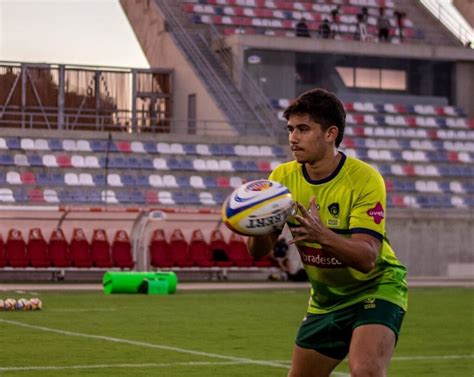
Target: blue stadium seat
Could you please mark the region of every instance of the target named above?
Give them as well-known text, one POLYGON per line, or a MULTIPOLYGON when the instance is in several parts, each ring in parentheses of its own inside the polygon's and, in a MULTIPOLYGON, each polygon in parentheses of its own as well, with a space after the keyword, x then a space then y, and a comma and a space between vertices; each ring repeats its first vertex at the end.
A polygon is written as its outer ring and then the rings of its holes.
POLYGON ((185 193, 186 197, 187 203, 191 205, 200 205, 201 203, 199 196, 196 191, 188 191, 185 193))
POLYGON ((35 154, 28 156, 28 158, 30 166, 37 167, 42 167, 44 166, 43 161, 41 156, 36 154, 35 154))
POLYGON ((106 185, 106 179, 104 174, 101 173, 93 175, 93 180, 96 186, 101 187, 106 185))
POLYGON ((125 191, 116 191, 115 195, 116 195, 117 200, 121 203, 128 204, 126 203, 131 203, 132 201, 129 193, 125 191))
POLYGON ((50 175, 50 183, 53 185, 61 186, 65 184, 64 177, 63 173, 55 172, 50 175))
POLYGON ((176 204, 181 205, 189 204, 187 201, 187 197, 185 193, 181 191, 177 191, 172 193, 172 197, 176 204))
POLYGON ((245 162, 240 160, 236 160, 232 162, 233 169, 237 172, 242 172, 247 171, 247 166, 245 162))
POLYGON ((203 176, 203 181, 204 185, 208 188, 216 188, 217 186, 217 182, 215 178, 216 177, 209 176, 205 176, 204 178, 203 176))
POLYGON ((222 144, 223 155, 226 156, 236 156, 235 152, 234 145, 228 144, 224 144, 223 146, 222 144))
POLYGON ((196 149, 196 145, 194 144, 183 144, 183 149, 186 155, 196 155, 197 153, 196 149))
POLYGON ((52 151, 63 151, 63 148, 62 141, 56 138, 52 138, 54 139, 49 139, 48 142, 49 149, 52 151))
POLYGON ((100 191, 94 190, 89 190, 87 193, 87 201, 90 203, 99 203, 103 200, 101 200, 101 195, 100 191))
POLYGON ((148 176, 141 174, 136 176, 136 185, 139 186, 149 186, 149 180, 148 176))
POLYGON ((141 164, 139 159, 135 157, 129 157, 126 162, 127 162, 127 166, 131 169, 139 169, 141 168, 141 164))
POLYGON ((51 177, 50 177, 49 173, 43 172, 39 172, 37 175, 36 179, 38 184, 41 185, 49 185, 51 181, 51 177))
POLYGON ((156 154, 157 152, 157 144, 154 142, 144 142, 144 149, 147 153, 156 154))
POLYGON ((13 196, 16 202, 18 202, 23 203, 28 202, 28 196, 25 190, 21 188, 17 188, 13 189, 13 196))
MULTIPOLYGON (((102 152, 106 152, 108 148, 108 141, 102 140, 91 140, 89 144, 92 151, 98 153, 102 152)), ((111 143, 109 144, 113 144, 115 143, 111 143)))
POLYGON ((143 159, 139 160, 141 170, 142 169, 154 169, 153 162, 150 158, 141 158, 143 159))
POLYGON ((2 185, 6 183, 6 174, 4 172, 0 172, 0 185, 2 185))
POLYGON ((194 168, 192 160, 188 159, 183 159, 185 160, 181 160, 181 169, 184 170, 194 170, 194 168))
POLYGON ((110 168, 119 169, 127 169, 128 167, 127 161, 125 158, 116 156, 109 156, 109 163, 108 167, 110 168))
POLYGON ((286 154, 285 150, 280 146, 276 145, 272 147, 273 153, 276 157, 285 157, 286 155, 286 154))
POLYGON ((132 203, 141 204, 145 203, 145 198, 144 194, 141 191, 135 190, 130 194, 130 199, 132 203))
POLYGON ((181 160, 179 160, 175 158, 172 158, 167 161, 167 164, 170 170, 182 170, 182 164, 181 160))
POLYGON ((6 144, 9 150, 16 150, 21 149, 21 145, 20 138, 16 137, 9 137, 4 140, 6 140, 6 144))
POLYGON ((184 188, 190 187, 190 183, 189 178, 188 176, 177 176, 177 177, 176 181, 179 187, 184 188))
POLYGON ((126 174, 122 175, 122 181, 125 186, 132 186, 130 187, 136 186, 136 179, 133 175, 129 174, 126 174))
POLYGON ((15 166, 13 157, 9 154, 3 154, 1 155, 0 156, 0 165, 3 166, 15 166))

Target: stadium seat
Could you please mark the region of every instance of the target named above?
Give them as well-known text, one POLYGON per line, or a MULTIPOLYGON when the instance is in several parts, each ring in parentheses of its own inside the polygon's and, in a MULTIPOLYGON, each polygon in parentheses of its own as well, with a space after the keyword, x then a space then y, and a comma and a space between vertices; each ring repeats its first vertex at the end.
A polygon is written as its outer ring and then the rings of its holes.
POLYGON ((79 155, 72 155, 71 158, 71 163, 72 167, 77 168, 84 168, 85 166, 85 161, 83 156, 79 155))
POLYGON ((86 238, 83 230, 79 228, 74 228, 73 233, 70 244, 70 251, 71 265, 75 267, 82 268, 88 268, 92 267, 92 261, 90 251, 90 245, 86 238))
POLYGON ((29 236, 27 246, 27 257, 29 264, 33 267, 50 267, 51 263, 48 253, 48 245, 43 236, 40 228, 32 228, 29 233, 29 236))
POLYGON ((36 178, 34 173, 30 171, 25 171, 20 174, 21 180, 24 185, 31 185, 36 184, 36 178))
POLYGON ((209 248, 209 244, 205 240, 202 231, 199 229, 192 231, 191 241, 190 239, 188 254, 190 259, 195 266, 202 267, 209 267, 213 266, 212 255, 209 248))
POLYGON ((35 139, 34 142, 34 147, 33 149, 37 151, 46 151, 50 150, 48 143, 49 142, 45 139, 35 139))
POLYGON ((169 244, 171 253, 171 260, 173 261, 173 265, 177 267, 190 267, 194 264, 189 257, 188 248, 189 246, 181 230, 176 228, 172 233, 169 244))
POLYGON ((18 172, 10 171, 6 173, 6 180, 8 184, 13 185, 20 185, 22 184, 20 175, 18 172))
POLYGON ((8 188, 0 188, 0 202, 13 203, 16 201, 14 196, 12 190, 8 188))
POLYGON ((111 255, 112 253, 112 262, 114 267, 118 267, 122 269, 126 268, 129 269, 133 268, 134 264, 132 253, 132 246, 127 233, 123 230, 118 230, 115 234, 112 246, 111 255))
POLYGON ((14 162, 15 166, 30 166, 30 164, 28 158, 25 154, 15 154, 14 157, 14 162))
POLYGON ((1 232, 0 235, 0 268, 5 267, 7 262, 6 259, 4 249, 4 243, 3 238, 1 232))
POLYGON ((108 267, 112 267, 112 264, 110 250, 110 244, 107 238, 106 230, 100 229, 94 229, 91 243, 90 245, 92 262, 94 267, 104 268, 108 267))
POLYGON ((42 203, 45 201, 44 196, 43 190, 41 188, 35 187, 37 188, 29 189, 27 192, 27 196, 30 202, 35 203, 42 203))
POLYGON ((161 176, 157 174, 153 174, 149 176, 149 185, 153 187, 164 187, 164 185, 163 180, 161 176))
POLYGON ((49 239, 48 248, 49 256, 51 260, 51 265, 54 267, 68 267, 72 264, 69 255, 68 244, 64 235, 62 229, 58 228, 53 230, 51 234, 49 239))
POLYGON ((130 148, 133 153, 147 153, 142 142, 138 141, 132 141, 130 145, 130 148))
POLYGON ((156 229, 152 234, 152 235, 149 247, 151 263, 152 267, 163 268, 167 268, 172 267, 174 263, 171 257, 171 251, 169 243, 166 241, 165 234, 163 229, 156 229))
POLYGON ((228 244, 228 256, 233 266, 240 267, 248 267, 253 266, 254 262, 252 257, 247 250, 247 246, 243 239, 243 237, 237 234, 232 232, 228 244))
POLYGON ((28 267, 28 259, 26 253, 26 245, 22 235, 21 231, 16 229, 11 229, 8 234, 7 240, 5 244, 5 257, 7 261, 7 265, 15 268, 28 267))
POLYGON ((76 141, 76 150, 82 152, 92 152, 89 141, 81 139, 80 139, 76 141))
POLYGON ((199 200, 200 204, 208 206, 213 206, 217 204, 213 197, 212 193, 208 192, 200 192, 199 195, 199 200))
POLYGON ((211 233, 209 247, 214 264, 219 267, 228 267, 232 266, 232 262, 229 258, 228 253, 228 246, 220 229, 214 229, 211 233))

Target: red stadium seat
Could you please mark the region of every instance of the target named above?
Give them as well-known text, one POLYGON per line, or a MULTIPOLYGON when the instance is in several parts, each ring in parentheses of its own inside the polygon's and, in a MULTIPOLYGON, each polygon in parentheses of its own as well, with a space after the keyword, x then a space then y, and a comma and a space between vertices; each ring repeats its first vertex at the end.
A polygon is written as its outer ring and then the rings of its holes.
POLYGON ((213 266, 212 256, 209 248, 209 244, 205 240, 203 234, 201 230, 198 229, 193 231, 191 239, 189 246, 189 251, 188 251, 190 259, 195 266, 202 267, 209 267, 213 266))
POLYGON ((0 267, 2 267, 6 266, 6 260, 4 250, 4 243, 2 235, 0 233, 0 267))
POLYGON ((105 230, 101 229, 94 229, 91 244, 91 256, 94 267, 98 267, 103 268, 108 267, 112 267, 112 263, 110 251, 110 244, 107 238, 105 230))
POLYGON ((70 244, 70 252, 71 262, 72 266, 82 268, 87 268, 92 267, 92 261, 90 251, 90 245, 85 236, 83 230, 79 228, 75 228, 73 231, 73 235, 70 244))
POLYGON ((125 268, 132 269, 135 263, 134 263, 131 250, 132 250, 132 246, 127 233, 122 230, 118 230, 115 234, 114 239, 112 245, 112 258, 113 266, 121 268, 125 268))
POLYGON ((173 261, 171 258, 171 252, 169 243, 166 241, 165 234, 163 229, 156 229, 152 235, 150 244, 149 249, 150 249, 151 265, 158 268, 163 267, 167 268, 173 266, 173 261))
POLYGON ((21 231, 12 228, 9 232, 7 240, 5 246, 5 253, 7 264, 13 267, 28 267, 28 260, 26 254, 26 245, 22 235, 21 231))
POLYGON ((189 246, 181 230, 179 229, 175 229, 172 234, 170 239, 170 243, 171 257, 174 266, 181 267, 191 267, 193 263, 189 257, 188 250, 189 246))
POLYGON ((243 237, 235 233, 231 233, 229 241, 228 256, 234 266, 241 267, 251 267, 254 263, 252 256, 249 254, 246 243, 244 241, 243 237))
POLYGON ((71 264, 68 248, 68 244, 63 232, 61 229, 56 229, 52 231, 49 241, 49 254, 51 261, 52 266, 57 267, 69 267, 71 264))
POLYGON ((29 263, 32 267, 50 267, 51 263, 48 253, 48 245, 43 236, 40 228, 32 228, 29 233, 27 248, 27 256, 29 263))
POLYGON ((275 263, 270 253, 258 259, 255 259, 254 264, 258 267, 270 267, 275 265, 275 263))
POLYGON ((228 245, 225 240, 222 233, 219 229, 214 229, 211 233, 210 242, 209 246, 212 256, 215 265, 219 267, 229 267, 233 265, 228 256, 228 245))

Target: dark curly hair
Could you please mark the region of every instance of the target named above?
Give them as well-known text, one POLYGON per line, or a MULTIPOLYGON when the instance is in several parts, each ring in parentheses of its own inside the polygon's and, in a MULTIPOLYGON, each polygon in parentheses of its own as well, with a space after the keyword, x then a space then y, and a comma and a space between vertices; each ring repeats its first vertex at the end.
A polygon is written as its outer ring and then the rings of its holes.
POLYGON ((332 93, 322 89, 317 88, 308 91, 302 94, 290 103, 282 115, 288 120, 291 115, 296 114, 308 114, 311 120, 320 124, 323 130, 326 130, 333 125, 337 127, 339 132, 335 144, 337 148, 343 140, 346 114, 342 103, 337 96, 332 93))

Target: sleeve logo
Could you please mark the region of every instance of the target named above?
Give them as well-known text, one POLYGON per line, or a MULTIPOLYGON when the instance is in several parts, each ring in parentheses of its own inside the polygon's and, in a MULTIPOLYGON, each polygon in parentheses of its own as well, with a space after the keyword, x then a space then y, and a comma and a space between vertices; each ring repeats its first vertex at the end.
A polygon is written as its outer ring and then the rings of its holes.
POLYGON ((380 224, 381 222, 384 218, 384 210, 380 202, 378 202, 375 206, 375 207, 368 210, 367 213, 370 217, 373 217, 375 224, 380 224))

